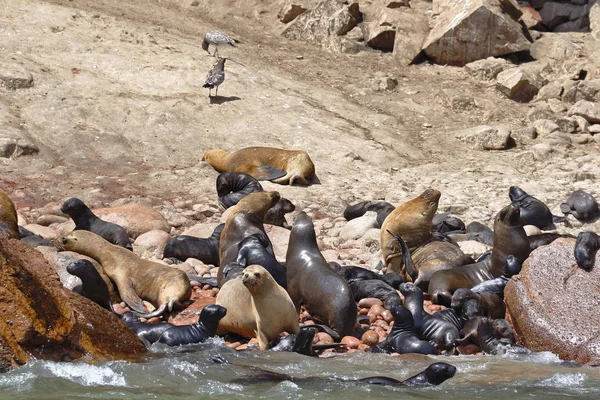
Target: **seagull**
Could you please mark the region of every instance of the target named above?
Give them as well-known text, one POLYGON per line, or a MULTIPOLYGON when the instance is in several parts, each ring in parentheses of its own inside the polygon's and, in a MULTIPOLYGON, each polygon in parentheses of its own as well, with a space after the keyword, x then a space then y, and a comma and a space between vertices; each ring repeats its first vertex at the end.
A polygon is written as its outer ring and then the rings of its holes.
POLYGON ((224 67, 225 61, 228 59, 224 58, 220 58, 214 65, 212 69, 208 72, 203 87, 209 88, 209 97, 211 97, 211 91, 214 87, 216 90, 215 97, 218 93, 218 86, 223 83, 225 78, 224 67))
POLYGON ((215 51, 214 56, 218 57, 218 45, 230 44, 231 46, 236 47, 235 44, 240 42, 232 38, 226 34, 218 31, 210 31, 205 34, 204 39, 202 43, 202 47, 210 56, 209 45, 212 44, 215 46, 215 51))

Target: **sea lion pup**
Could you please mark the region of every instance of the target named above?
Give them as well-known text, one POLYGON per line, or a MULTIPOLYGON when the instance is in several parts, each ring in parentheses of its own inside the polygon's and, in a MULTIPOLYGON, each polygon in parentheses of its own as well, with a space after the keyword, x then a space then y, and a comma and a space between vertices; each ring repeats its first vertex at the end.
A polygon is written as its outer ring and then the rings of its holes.
POLYGON ((14 204, 7 194, 0 188, 0 237, 18 239, 20 238, 19 233, 18 219, 16 209, 14 204))
POLYGON ((357 322, 357 308, 349 286, 341 276, 331 269, 319 250, 312 220, 304 211, 297 215, 291 232, 286 258, 288 292, 298 312, 301 305, 305 306, 308 313, 333 329, 340 336, 333 339, 338 341, 343 337, 351 334, 357 322))
POLYGON ((580 232, 577 238, 574 250, 574 254, 578 267, 590 272, 595 264, 596 255, 600 247, 600 237, 596 233, 590 232, 580 232))
POLYGON ((242 199, 251 193, 260 192, 264 190, 261 184, 253 177, 245 173, 231 172, 222 172, 217 176, 216 183, 216 188, 218 196, 218 201, 221 206, 226 209, 235 205, 242 199))
POLYGON ((462 338, 456 341, 457 345, 464 345, 470 343, 478 345, 484 354, 496 355, 502 352, 501 347, 502 344, 513 350, 523 354, 531 353, 531 350, 525 348, 517 345, 511 345, 505 340, 496 338, 494 329, 491 320, 484 316, 477 316, 469 320, 461 332, 462 338))
POLYGON ((185 261, 189 258, 194 258, 200 260, 205 264, 209 264, 219 266, 219 246, 221 234, 225 225, 220 223, 214 230, 210 237, 206 238, 201 238, 185 235, 176 236, 169 239, 163 252, 163 258, 173 258, 181 261, 185 261))
POLYGON ((393 241, 394 235, 400 235, 406 242, 410 250, 413 251, 431 239, 432 224, 432 220, 437 210, 438 204, 441 194, 438 190, 428 189, 416 198, 405 203, 397 207, 390 213, 382 224, 381 233, 381 245, 383 262, 388 272, 396 272, 401 274, 406 281, 410 281, 413 279, 402 266, 402 252, 395 241, 393 241))
POLYGON ((295 181, 306 186, 315 175, 315 166, 306 152, 299 150, 287 150, 269 147, 248 147, 229 153, 219 149, 213 149, 204 154, 202 160, 210 164, 219 172, 238 172, 248 174, 259 180, 269 180, 281 184, 288 184, 293 185, 295 181))
POLYGON ((434 230, 440 233, 465 233, 466 229, 465 223, 459 218, 455 216, 452 216, 450 212, 446 212, 435 215, 432 220, 432 223, 434 230))
POLYGON ((344 347, 342 344, 333 344, 313 345, 315 335, 320 326, 316 325, 305 325, 300 327, 298 334, 290 334, 280 339, 278 343, 269 350, 273 351, 286 352, 296 352, 296 353, 312 357, 317 355, 316 351, 326 349, 344 347))
POLYGON ((517 186, 511 186, 509 189, 509 197, 512 202, 520 204, 520 219, 522 225, 533 225, 541 229, 551 226, 553 223, 566 222, 569 220, 565 217, 553 216, 549 208, 543 202, 528 194, 517 186))
POLYGON ((121 320, 138 336, 147 347, 151 346, 153 343, 157 342, 165 331, 175 326, 175 325, 166 322, 152 323, 146 323, 139 321, 138 317, 132 312, 126 312, 121 316, 121 320))
POLYGON ((379 385, 394 386, 407 386, 411 387, 416 386, 425 386, 438 385, 451 378, 455 375, 457 369, 453 365, 441 362, 430 365, 422 372, 403 381, 399 381, 392 378, 384 377, 380 376, 374 377, 363 378, 358 381, 361 382, 379 385))
POLYGON ((116 284, 120 296, 133 311, 146 318, 161 316, 167 311, 172 311, 174 306, 181 306, 181 302, 189 299, 191 292, 191 286, 187 275, 182 271, 162 264, 144 260, 125 248, 110 243, 101 237, 89 231, 83 230, 76 230, 59 238, 55 243, 60 249, 72 251, 88 256, 99 262, 110 279, 116 284), (157 307, 156 311, 149 313, 145 312, 142 300, 148 301, 157 307))
POLYGON ((519 274, 522 267, 522 264, 512 255, 507 256, 506 271, 502 276, 488 280, 487 280, 476 285, 471 288, 472 291, 478 293, 489 292, 498 294, 502 299, 504 295, 504 289, 506 285, 512 276, 519 274))
POLYGON ((370 348, 368 352, 381 353, 395 353, 404 354, 408 353, 431 354, 436 355, 440 353, 433 345, 426 341, 418 339, 416 332, 411 312, 407 308, 401 307, 392 307, 390 311, 394 319, 393 327, 385 341, 377 344, 370 348))
POLYGON ((493 321, 492 326, 494 331, 494 335, 496 339, 497 339, 502 343, 511 345, 515 345, 516 341, 513 329, 511 325, 507 320, 502 318, 498 318, 493 321))
POLYGON ((60 209, 62 213, 69 215, 75 224, 74 230, 83 230, 90 231, 102 237, 110 243, 132 250, 133 249, 128 235, 124 228, 116 224, 101 220, 78 198, 71 198, 64 202, 60 209))
POLYGON ((469 319, 475 316, 483 316, 483 310, 481 305, 476 299, 471 299, 464 302, 462 310, 458 311, 458 312, 451 308, 443 309, 432 315, 436 318, 439 318, 451 323, 455 327, 459 330, 458 331, 462 330, 469 319))
POLYGON ((328 265, 345 279, 348 284, 363 280, 380 280, 386 283, 395 289, 399 289, 400 285, 405 282, 398 273, 391 272, 382 275, 365 268, 356 266, 342 266, 336 262, 329 262, 328 265))
POLYGON ((104 280, 91 262, 84 259, 79 259, 71 262, 66 268, 67 272, 72 275, 79 277, 82 280, 81 295, 91 300, 100 306, 114 313, 108 288, 104 280))
POLYGON ((472 221, 467 227, 465 232, 467 236, 468 240, 474 240, 493 247, 494 236, 494 232, 490 228, 483 224, 476 221, 472 221))
POLYGON ((355 302, 359 302, 362 298, 377 298, 383 302, 383 307, 388 310, 393 306, 399 306, 403 304, 398 294, 395 289, 385 282, 381 280, 359 280, 351 282, 349 285, 353 295, 355 302))
POLYGON ((395 208, 392 204, 385 201, 380 200, 378 201, 366 201, 360 202, 350 206, 346 207, 343 214, 344 218, 348 221, 363 216, 366 212, 371 211, 375 211, 377 214, 377 221, 378 227, 381 227, 385 219, 395 208))
POLYGON ((271 343, 284 331, 295 334, 299 332, 298 314, 294 305, 288 293, 279 285, 275 281, 271 275, 266 269, 259 265, 253 265, 244 269, 242 276, 242 282, 251 294, 251 304, 257 327, 256 336, 261 350, 267 349, 271 343))
POLYGON ((286 214, 295 211, 296 207, 290 200, 284 198, 280 198, 280 200, 272 207, 268 210, 264 223, 283 227, 287 229, 291 229, 291 227, 288 223, 285 217, 286 214))
POLYGON ((589 221, 595 219, 599 214, 598 204, 595 198, 590 194, 582 190, 575 190, 568 198, 564 204, 563 202, 560 206, 561 211, 565 214, 572 214, 577 219, 581 221, 589 221))
POLYGON ((238 246, 238 253, 236 263, 244 267, 252 265, 259 265, 265 268, 271 275, 279 285, 286 289, 287 285, 286 269, 276 259, 274 255, 267 250, 270 243, 265 237, 259 234, 252 234, 241 241, 238 246))
POLYGON ((449 350, 453 353, 455 348, 454 341, 459 338, 459 330, 451 323, 441 318, 439 318, 426 312, 423 307, 423 291, 413 283, 404 283, 401 287, 400 291, 404 297, 404 307, 409 310, 412 315, 414 325, 416 332, 420 339, 430 341, 436 343, 440 349, 449 350))
POLYGON ((250 235, 257 234, 263 238, 265 242, 268 242, 267 251, 274 255, 271 243, 264 229, 263 223, 268 210, 279 201, 280 197, 278 192, 271 191, 253 193, 241 200, 232 210, 226 222, 222 232, 219 247, 219 269, 217 277, 219 287, 223 286, 223 269, 225 265, 232 261, 236 261, 238 255, 239 243, 250 235))
POLYGON ((190 344, 201 343, 210 338, 215 336, 219 322, 226 314, 227 310, 221 305, 211 304, 204 307, 201 312, 199 320, 193 324, 180 326, 173 326, 163 332, 158 341, 169 346, 178 346, 190 344))
POLYGON ((468 300, 473 299, 479 302, 483 310, 483 315, 488 317, 492 320, 499 318, 504 318, 506 313, 506 308, 502 297, 495 293, 489 292, 476 293, 469 289, 465 288, 459 288, 453 294, 451 300, 451 306, 455 311, 462 310, 464 303, 468 300))

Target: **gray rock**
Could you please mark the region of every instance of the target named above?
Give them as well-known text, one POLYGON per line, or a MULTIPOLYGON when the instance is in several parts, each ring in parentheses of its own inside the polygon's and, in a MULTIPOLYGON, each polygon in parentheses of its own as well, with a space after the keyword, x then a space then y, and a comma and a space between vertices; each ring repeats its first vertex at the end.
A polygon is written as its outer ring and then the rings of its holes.
POLYGON ((590 143, 594 141, 594 137, 590 134, 588 133, 584 133, 586 134, 573 134, 572 133, 571 138, 574 144, 585 144, 590 143))
POLYGON ((518 146, 520 146, 532 143, 537 137, 537 133, 534 127, 525 127, 516 130, 512 130, 511 136, 515 141, 518 146))
POLYGON ((0 83, 9 89, 14 90, 24 88, 29 88, 33 86, 33 77, 31 73, 26 70, 23 66, 19 64, 11 63, 0 62, 0 83))
POLYGON ((480 60, 475 61, 467 64, 464 67, 468 74, 473 77, 477 79, 484 80, 492 80, 496 78, 499 73, 513 66, 509 62, 502 58, 488 57, 488 58, 480 60))
POLYGON ((346 241, 351 240, 355 240, 360 238, 368 231, 373 228, 377 228, 377 213, 373 211, 369 211, 362 216, 358 218, 353 219, 346 224, 340 231, 340 238, 346 241))
POLYGON ((539 13, 542 18, 543 23, 549 30, 554 31, 558 26, 567 22, 579 19, 583 15, 585 11, 584 7, 579 6, 566 3, 562 3, 550 1, 544 4, 539 13))
POLYGON ((595 39, 600 40, 600 2, 597 0, 590 0, 591 7, 589 12, 590 26, 590 30, 592 35, 595 39))
POLYGON ((540 88, 535 99, 537 101, 547 100, 552 99, 561 99, 564 89, 562 84, 558 82, 552 82, 540 88))
POLYGON ((571 133, 575 133, 576 132, 578 128, 578 124, 577 123, 574 119, 567 117, 563 117, 555 120, 556 126, 557 124, 561 132, 571 133))
POLYGON ((600 124, 593 124, 595 125, 590 125, 587 129, 587 131, 593 135, 600 133, 600 124))
POLYGON ((577 115, 582 117, 592 124, 596 124, 600 123, 600 104, 584 100, 580 100, 574 105, 569 109, 568 114, 570 116, 577 115))
POLYGON ((540 74, 520 68, 511 68, 500 73, 497 78, 496 88, 508 97, 518 102, 530 102, 543 85, 543 79, 540 74))
POLYGON ((561 99, 566 102, 573 103, 584 100, 599 102, 600 100, 600 79, 589 79, 591 80, 577 81, 569 81, 566 85, 564 92, 561 99))
POLYGON ((589 123, 586 119, 582 117, 577 115, 574 115, 570 117, 577 123, 577 131, 580 132, 584 133, 588 132, 590 124, 589 123))
POLYGON ((394 57, 401 65, 407 65, 415 61, 422 52, 422 45, 426 38, 429 32, 428 20, 427 15, 417 10, 413 10, 409 8, 402 7, 399 10, 402 16, 396 23, 396 31, 394 47, 393 51, 394 57))
POLYGON ((456 137, 470 144, 473 148, 481 150, 502 150, 507 149, 511 133, 510 127, 505 125, 484 125, 457 132, 456 137))
POLYGON ((533 128, 535 129, 538 136, 546 136, 552 133, 560 130, 560 128, 557 124, 550 120, 540 119, 533 122, 533 128))
POLYGON ((375 82, 376 84, 376 90, 379 91, 386 91, 393 90, 398 84, 398 82, 396 78, 388 77, 384 77, 380 78, 377 78, 375 82))
POLYGON ((446 9, 438 18, 436 24, 423 45, 423 49, 427 56, 439 64, 447 64, 461 66, 473 61, 485 58, 504 55, 530 49, 530 42, 521 24, 517 21, 521 15, 517 4, 509 0, 473 0, 468 2, 455 2, 454 7, 446 9))
POLYGON ((318 0, 285 0, 283 5, 278 14, 279 20, 284 23, 287 23, 292 21, 300 15, 308 10, 314 8, 318 4, 318 0))
POLYGON ((554 149, 547 143, 539 143, 532 146, 531 149, 532 152, 535 160, 540 161, 542 161, 548 159, 554 151, 554 149))

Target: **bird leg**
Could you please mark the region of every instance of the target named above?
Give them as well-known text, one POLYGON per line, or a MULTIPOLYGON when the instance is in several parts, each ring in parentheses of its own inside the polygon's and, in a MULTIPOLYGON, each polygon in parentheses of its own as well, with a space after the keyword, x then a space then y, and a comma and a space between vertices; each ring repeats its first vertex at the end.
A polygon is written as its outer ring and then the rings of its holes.
POLYGON ((215 97, 219 96, 218 95, 218 86, 215 87, 216 90, 215 97))
POLYGON ((212 88, 209 88, 209 99, 211 96, 211 92, 212 88))
POLYGON ((218 45, 215 46, 215 51, 214 55, 218 60, 218 45))

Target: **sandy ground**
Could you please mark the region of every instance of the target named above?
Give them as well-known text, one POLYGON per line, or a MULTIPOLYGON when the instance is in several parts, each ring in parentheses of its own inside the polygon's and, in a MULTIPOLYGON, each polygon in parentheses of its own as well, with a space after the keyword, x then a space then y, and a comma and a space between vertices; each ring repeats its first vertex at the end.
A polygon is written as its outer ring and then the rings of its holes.
MULTIPOLYGON (((325 215, 340 215, 345 206, 359 200, 384 199, 396 204, 415 196, 429 186, 441 191, 440 211, 451 210, 468 222, 476 219, 487 223, 508 200, 508 186, 518 185, 545 202, 558 214, 558 206, 572 190, 582 188, 600 197, 596 182, 600 157, 598 144, 574 145, 562 155, 536 162, 527 146, 503 151, 477 151, 455 138, 454 131, 488 123, 507 123, 516 129, 527 125, 526 114, 535 105, 513 103, 491 85, 471 79, 463 68, 421 64, 404 68, 394 63, 392 55, 370 50, 356 55, 336 54, 278 36, 283 26, 275 17, 280 5, 274 1, 201 1, 194 7, 191 0, 53 0, 49 1, 13 0, 0 4, 0 61, 19 63, 34 75, 34 87, 12 91, 0 87, 0 100, 18 119, 22 128, 41 149, 40 154, 0 160, 0 185, 24 211, 75 196, 100 206, 125 197, 146 197, 157 203, 183 201, 217 204, 214 183, 217 173, 200 160, 205 151, 214 147, 229 150, 256 145, 303 149, 312 156, 321 183, 302 188, 265 183, 264 188, 278 190, 301 209, 310 205, 320 206, 325 215), (226 81, 219 89, 219 98, 210 101, 201 85, 214 60, 199 47, 203 33, 215 29, 226 31, 243 42, 238 48, 220 48, 221 55, 231 58, 226 65, 226 81), (382 76, 397 78, 399 84, 394 90, 378 91, 378 81, 382 76)), ((584 35, 574 36, 586 50, 580 58, 589 63, 597 62, 587 56, 599 54, 584 35)), ((561 67, 549 60, 555 76, 560 76, 561 67)))

